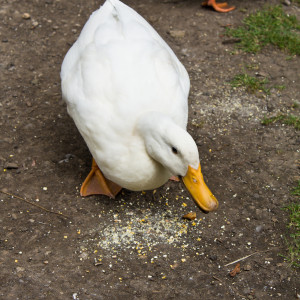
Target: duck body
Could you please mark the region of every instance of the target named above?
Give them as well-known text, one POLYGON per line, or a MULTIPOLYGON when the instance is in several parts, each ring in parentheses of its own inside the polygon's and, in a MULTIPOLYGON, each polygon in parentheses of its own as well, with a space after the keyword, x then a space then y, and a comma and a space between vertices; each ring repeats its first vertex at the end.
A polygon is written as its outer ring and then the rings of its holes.
POLYGON ((164 114, 182 128, 186 128, 187 122, 189 82, 188 74, 171 49, 145 20, 133 10, 119 1, 108 0, 100 9, 93 13, 84 27, 80 36, 67 55, 63 63, 61 76, 62 80, 63 94, 68 106, 68 111, 88 146, 95 160, 107 178, 125 188, 132 190, 154 189, 165 183, 172 174, 148 155, 145 149, 145 145, 138 132, 137 125, 148 113, 154 111, 164 114))
POLYGON ((122 187, 135 191, 154 189, 162 185, 173 175, 185 176, 190 165, 196 170, 199 165, 199 156, 196 144, 186 130, 188 113, 188 97, 190 84, 187 72, 172 50, 151 26, 136 12, 118 0, 107 0, 101 8, 93 13, 85 25, 78 39, 67 53, 62 65, 61 74, 63 99, 66 101, 68 110, 97 164, 106 178, 122 187))

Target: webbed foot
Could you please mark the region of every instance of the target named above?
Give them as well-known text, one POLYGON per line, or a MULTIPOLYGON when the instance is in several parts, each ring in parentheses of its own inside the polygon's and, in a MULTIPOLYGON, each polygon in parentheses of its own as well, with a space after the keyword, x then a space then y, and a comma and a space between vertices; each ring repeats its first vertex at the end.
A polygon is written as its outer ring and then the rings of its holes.
POLYGON ((100 194, 109 196, 111 198, 115 198, 115 197, 121 190, 123 188, 113 182, 105 178, 94 159, 93 158, 92 164, 92 168, 90 172, 83 183, 80 192, 81 196, 86 196, 100 194))
POLYGON ((234 6, 230 7, 228 7, 228 4, 226 2, 222 3, 216 3, 216 0, 209 0, 202 3, 203 6, 212 6, 214 10, 215 10, 219 12, 228 12, 234 10, 235 8, 234 6))

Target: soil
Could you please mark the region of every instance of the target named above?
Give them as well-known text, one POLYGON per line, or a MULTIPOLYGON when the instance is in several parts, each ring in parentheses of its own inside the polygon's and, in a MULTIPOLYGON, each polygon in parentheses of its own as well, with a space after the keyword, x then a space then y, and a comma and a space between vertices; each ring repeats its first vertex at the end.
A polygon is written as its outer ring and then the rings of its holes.
MULTIPOLYGON (((293 127, 276 124, 265 126, 261 124, 262 117, 286 113, 300 114, 294 104, 299 100, 300 82, 299 77, 300 59, 271 46, 256 54, 240 52, 225 34, 226 26, 241 25, 243 17, 266 4, 263 0, 246 1, 228 0, 237 9, 225 15, 203 7, 200 0, 124 1, 147 19, 173 49, 188 70, 191 81, 189 124, 188 128, 198 145, 204 176, 208 185, 220 202, 218 211, 206 214, 198 209, 181 183, 169 182, 155 191, 135 192, 124 190, 113 200, 100 196, 82 198, 79 194, 80 185, 90 170, 91 156, 61 100, 60 81, 60 67, 65 54, 78 36, 82 27, 92 12, 98 8, 102 1, 33 0, 25 1, 1 0, 0 13, 0 53, 1 83, 0 123, 1 127, 0 151, 0 226, 0 299, 294 299, 299 298, 299 274, 283 258, 287 255, 288 213, 282 208, 297 199, 289 193, 299 179, 299 133, 293 127), (284 90, 272 88, 269 96, 260 91, 251 94, 243 88, 233 88, 229 83, 235 75, 244 72, 262 78, 267 77, 272 87, 284 85, 284 90), (197 219, 190 221, 181 218, 190 211, 197 212, 197 219), (229 274, 241 260, 240 270, 234 277, 229 274)), ((299 7, 295 4, 283 7, 286 12, 300 17, 299 7)), ((282 1, 270 0, 268 4, 278 4, 282 1)))

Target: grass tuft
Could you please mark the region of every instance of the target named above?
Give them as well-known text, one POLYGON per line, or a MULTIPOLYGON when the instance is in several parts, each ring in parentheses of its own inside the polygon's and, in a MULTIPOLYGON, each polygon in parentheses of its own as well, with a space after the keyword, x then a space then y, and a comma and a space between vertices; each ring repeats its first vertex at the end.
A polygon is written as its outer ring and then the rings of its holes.
MULTIPOLYGON (((289 228, 291 232, 290 235, 290 239, 288 243, 288 256, 284 258, 293 266, 299 268, 300 266, 300 204, 298 203, 292 203, 283 209, 289 212, 290 216, 290 219, 287 227, 289 228)), ((297 194, 294 195, 300 196, 300 180, 298 183, 298 187, 295 188, 294 191, 297 190, 297 194)))
POLYGON ((300 196, 300 181, 298 181, 298 183, 297 187, 296 187, 292 190, 291 194, 296 196, 300 196))
POLYGON ((268 118, 266 116, 262 121, 262 125, 269 125, 273 123, 278 123, 284 124, 289 126, 293 126, 296 130, 300 130, 300 117, 295 116, 291 114, 287 115, 283 114, 280 114, 280 115, 268 118))
POLYGON ((253 93, 257 91, 262 91, 268 94, 270 93, 270 89, 266 88, 266 86, 264 86, 268 83, 268 79, 264 78, 265 79, 259 79, 255 77, 249 75, 245 73, 241 74, 236 75, 230 83, 233 87, 245 87, 247 91, 253 93))
POLYGON ((296 17, 285 14, 281 6, 269 6, 246 17, 243 21, 243 26, 236 28, 228 28, 226 33, 229 35, 241 40, 239 46, 243 51, 255 53, 259 51, 264 47, 269 44, 279 47, 281 49, 287 49, 292 54, 300 55, 300 24, 296 17))

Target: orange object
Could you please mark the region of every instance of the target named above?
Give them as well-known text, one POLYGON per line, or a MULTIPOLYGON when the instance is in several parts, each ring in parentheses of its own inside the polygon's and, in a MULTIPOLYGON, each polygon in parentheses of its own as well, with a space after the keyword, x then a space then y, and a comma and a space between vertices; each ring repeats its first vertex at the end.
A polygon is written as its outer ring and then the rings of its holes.
POLYGON ((223 13, 231 11, 235 9, 235 7, 234 6, 230 7, 228 7, 228 4, 226 2, 222 3, 216 3, 216 0, 209 0, 202 3, 203 6, 209 6, 213 7, 213 9, 219 12, 223 12, 223 13))
POLYGON ((111 198, 115 198, 115 196, 119 193, 122 188, 122 187, 107 179, 104 176, 100 170, 94 159, 93 158, 92 165, 92 169, 83 183, 80 192, 81 196, 86 196, 98 194, 101 194, 109 196, 111 198))
POLYGON ((231 277, 237 276, 235 275, 238 273, 240 273, 240 263, 237 263, 237 264, 233 270, 229 273, 231 277))

